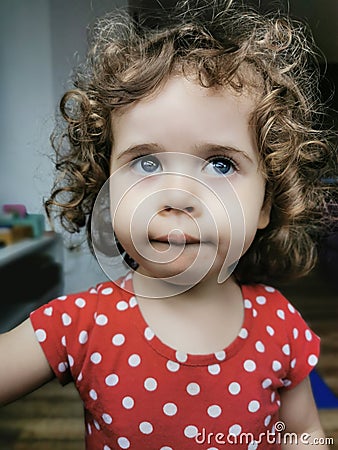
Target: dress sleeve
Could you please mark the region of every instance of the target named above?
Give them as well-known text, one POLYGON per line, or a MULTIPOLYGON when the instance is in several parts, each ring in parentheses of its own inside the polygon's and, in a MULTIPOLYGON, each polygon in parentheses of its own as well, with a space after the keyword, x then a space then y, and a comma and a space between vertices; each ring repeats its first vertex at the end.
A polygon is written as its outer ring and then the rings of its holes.
POLYGON ((84 345, 89 338, 91 330, 93 326, 95 312, 97 305, 97 293, 95 289, 91 289, 86 292, 59 297, 44 305, 30 314, 30 319, 37 338, 54 373, 62 385, 66 384, 80 376, 83 363, 86 357, 86 352, 87 346, 84 345))
POLYGON ((298 311, 289 303, 288 304, 289 326, 287 331, 289 344, 285 345, 282 349, 284 353, 289 355, 289 370, 283 382, 286 389, 290 389, 294 387, 309 375, 309 374, 317 364, 320 351, 320 338, 314 333, 298 311))

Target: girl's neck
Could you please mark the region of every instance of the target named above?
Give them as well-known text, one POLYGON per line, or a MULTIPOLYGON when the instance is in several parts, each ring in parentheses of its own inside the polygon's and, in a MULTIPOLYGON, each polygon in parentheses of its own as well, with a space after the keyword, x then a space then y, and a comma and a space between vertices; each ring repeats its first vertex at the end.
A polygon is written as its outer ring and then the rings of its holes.
MULTIPOLYGON (((243 300, 241 290, 233 278, 230 278, 220 285, 214 279, 206 279, 187 291, 174 295, 157 298, 153 296, 140 296, 137 292, 145 290, 141 283, 145 280, 136 272, 133 278, 134 288, 141 314, 156 336, 163 342, 173 348, 190 354, 209 354, 223 349, 235 339, 242 325, 244 314, 243 300)), ((161 286, 157 279, 148 289, 161 286)))
POLYGON ((238 292, 240 289, 237 282, 232 275, 222 283, 218 283, 217 276, 206 277, 194 286, 182 286, 169 283, 163 280, 146 276, 140 271, 135 271, 133 279, 134 292, 137 298, 145 300, 155 300, 159 302, 163 302, 173 304, 178 304, 183 303, 187 305, 192 302, 194 307, 207 301, 209 305, 212 298, 216 301, 232 296, 235 291, 238 292))

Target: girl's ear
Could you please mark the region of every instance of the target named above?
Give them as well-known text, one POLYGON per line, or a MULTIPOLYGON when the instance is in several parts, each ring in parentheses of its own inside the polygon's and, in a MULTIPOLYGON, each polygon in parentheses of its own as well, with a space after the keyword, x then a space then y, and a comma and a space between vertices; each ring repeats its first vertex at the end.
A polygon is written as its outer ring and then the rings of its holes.
POLYGON ((258 224, 258 229, 263 229, 267 227, 270 221, 271 205, 272 207, 271 200, 267 199, 265 199, 264 203, 260 212, 260 214, 258 224))

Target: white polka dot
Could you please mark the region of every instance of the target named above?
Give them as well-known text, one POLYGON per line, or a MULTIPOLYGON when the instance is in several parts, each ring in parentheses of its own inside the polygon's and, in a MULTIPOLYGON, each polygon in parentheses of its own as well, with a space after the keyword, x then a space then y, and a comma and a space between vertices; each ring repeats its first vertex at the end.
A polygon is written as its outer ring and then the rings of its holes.
POLYGON ((84 308, 86 305, 86 301, 82 298, 77 298, 75 301, 75 305, 79 308, 84 308))
POLYGON ((208 372, 212 375, 218 375, 220 373, 221 369, 219 364, 212 364, 214 365, 209 365, 208 368, 208 372))
POLYGON ((192 425, 188 425, 184 430, 184 435, 188 438, 193 438, 198 434, 198 430, 196 426, 192 425))
POLYGON ((183 363, 187 361, 188 357, 186 353, 179 351, 177 351, 175 355, 176 359, 180 362, 183 363))
POLYGON ((108 323, 108 319, 106 315, 102 314, 99 314, 96 318, 96 324, 100 326, 104 326, 108 323))
POLYGON ((171 372, 177 372, 179 370, 180 366, 178 363, 173 361, 169 360, 166 364, 167 369, 171 372))
POLYGON ((114 386, 118 383, 119 379, 118 375, 114 374, 109 374, 105 379, 105 381, 106 385, 110 386, 114 386))
POLYGON ((271 397, 271 402, 273 403, 274 402, 276 397, 276 393, 274 392, 272 392, 271 397))
POLYGON ((253 400, 248 404, 248 408, 249 412, 253 412, 253 413, 258 411, 260 408, 260 404, 257 400, 253 400))
POLYGON ((106 288, 102 289, 101 293, 104 295, 109 295, 113 293, 113 288, 111 287, 106 288))
POLYGON ((265 418, 264 423, 265 427, 268 427, 269 423, 270 424, 272 416, 271 418, 271 415, 269 415, 265 418))
POLYGON ((256 363, 252 360, 246 360, 243 365, 244 369, 248 372, 252 372, 256 370, 256 363))
POLYGON ((257 450, 258 446, 258 442, 256 441, 251 441, 248 446, 247 450, 257 450))
POLYGON ((239 333, 239 337, 243 339, 246 339, 248 337, 248 333, 247 329, 243 328, 242 328, 239 333))
POLYGON ((132 296, 129 300, 129 306, 132 308, 136 306, 137 305, 137 301, 135 297, 136 296, 132 296))
POLYGON ((252 315, 254 318, 257 317, 258 313, 256 309, 254 307, 252 310, 252 315))
POLYGON ((67 313, 63 313, 62 316, 62 321, 64 326, 68 326, 72 323, 72 319, 67 313))
POLYGON ((186 388, 188 394, 194 396, 194 395, 198 395, 200 392, 200 387, 198 383, 192 382, 188 384, 186 388))
POLYGON ((132 409, 134 406, 134 399, 132 397, 128 396, 127 396, 122 399, 122 404, 125 409, 132 409))
POLYGON ((147 327, 144 332, 144 334, 145 338, 149 341, 153 339, 154 337, 155 336, 153 331, 152 331, 150 327, 147 327))
POLYGON ((103 449, 104 450, 111 450, 111 448, 107 445, 105 445, 103 449))
POLYGON ((35 332, 35 334, 37 338, 38 342, 43 342, 47 339, 47 335, 45 330, 41 329, 37 329, 35 332))
POLYGON ((222 412, 222 410, 220 406, 216 405, 212 405, 208 407, 207 412, 210 417, 215 418, 219 416, 222 412))
POLYGON ((272 380, 268 378, 266 378, 262 383, 262 387, 265 389, 272 385, 272 380))
POLYGON ((305 332, 305 336, 306 340, 310 342, 312 339, 312 334, 310 330, 308 328, 305 332))
POLYGON ((269 293, 275 292, 275 288, 274 288, 270 286, 265 286, 265 290, 268 292, 271 292, 269 293))
POLYGON ((293 368, 294 369, 296 365, 296 361, 297 361, 295 357, 292 361, 291 359, 290 365, 292 369, 293 368))
POLYGON ((59 372, 63 373, 64 372, 68 369, 68 365, 67 362, 61 362, 58 366, 58 368, 59 372))
POLYGON ((151 423, 149 422, 143 421, 145 422, 141 422, 139 426, 140 431, 144 434, 151 434, 153 431, 153 427, 151 423))
POLYGON ((97 294, 97 290, 95 288, 91 288, 89 292, 91 294, 97 294))
POLYGON ((124 310, 128 309, 128 303, 125 301, 119 301, 116 306, 116 308, 120 311, 126 311, 124 310))
POLYGON ((274 372, 275 370, 275 372, 280 370, 282 368, 282 364, 279 361, 275 360, 274 360, 272 364, 272 368, 274 372))
POLYGON ((97 392, 93 389, 91 389, 89 393, 89 395, 93 400, 97 400, 98 396, 97 397, 97 392))
POLYGON ((74 366, 74 357, 73 359, 72 355, 68 354, 68 358, 69 366, 72 367, 74 366))
POLYGON ((231 382, 228 388, 230 394, 234 395, 238 395, 240 393, 241 389, 241 388, 240 384, 236 382, 231 382))
POLYGON ((289 344, 285 344, 282 348, 282 352, 286 355, 288 355, 286 356, 290 355, 290 346, 289 344))
POLYGON ((77 378, 77 382, 78 380, 79 382, 83 380, 83 376, 82 372, 80 372, 77 378))
POLYGON ((102 355, 98 352, 94 352, 90 357, 91 362, 94 364, 99 364, 102 360, 102 355))
POLYGON ((144 383, 144 386, 147 391, 153 391, 157 389, 157 383, 156 379, 150 377, 146 379, 144 383))
POLYGON ((217 360, 222 361, 226 359, 226 355, 225 351, 219 351, 215 353, 215 356, 217 360))
POLYGON ((53 307, 47 307, 46 309, 45 307, 44 313, 46 316, 51 317, 53 313, 53 307))
POLYGON ((299 332, 297 328, 294 328, 293 331, 293 335, 294 339, 297 339, 299 335, 299 332))
POLYGON ((163 412, 168 416, 172 416, 176 414, 178 409, 176 405, 177 404, 171 403, 166 403, 163 407, 163 412))
POLYGON ((283 310, 279 309, 278 309, 276 313, 277 315, 280 319, 285 320, 285 312, 283 310))
POLYGON ((65 295, 63 296, 61 296, 57 297, 57 300, 63 301, 67 299, 67 296, 65 295))
POLYGON ((123 334, 119 333, 117 334, 115 334, 112 339, 112 343, 116 346, 120 346, 124 344, 125 340, 125 336, 123 334))
POLYGON ((284 379, 283 382, 284 387, 287 387, 291 385, 292 384, 291 380, 287 379, 284 379))
POLYGON ((80 344, 85 344, 88 340, 88 335, 87 331, 83 330, 82 330, 79 335, 79 338, 78 339, 80 344))
POLYGON ((93 420, 94 425, 97 430, 99 431, 101 428, 99 424, 96 420, 93 420))
POLYGON ((317 356, 313 354, 311 354, 308 358, 308 364, 311 366, 315 366, 317 364, 318 360, 317 356))
POLYGON ((264 353, 265 351, 265 347, 263 343, 261 341, 257 341, 255 345, 256 350, 261 353, 264 353))
POLYGON ((67 343, 66 345, 66 336, 62 336, 61 341, 62 346, 66 347, 67 343))
POLYGON ((163 448, 162 446, 160 450, 173 450, 172 447, 164 446, 163 448))
POLYGON ((267 326, 266 329, 267 333, 271 336, 273 336, 275 334, 275 330, 270 326, 267 326))
POLYGON ((294 314, 295 313, 295 309, 289 302, 288 307, 289 311, 294 314))
POLYGON ((247 310, 248 309, 252 308, 252 304, 250 300, 246 299, 244 301, 244 306, 247 310))
POLYGON ((103 421, 107 424, 111 424, 113 420, 112 421, 112 417, 108 414, 106 413, 105 412, 102 416, 103 421))
POLYGON ((128 364, 132 367, 136 367, 141 363, 141 359, 139 355, 138 354, 134 354, 130 356, 128 360, 128 364))
POLYGON ((125 437, 119 437, 117 440, 117 442, 120 448, 123 449, 128 449, 130 446, 130 441, 125 437))
POLYGON ((261 305, 264 305, 266 302, 266 297, 262 296, 257 296, 256 298, 256 302, 261 305))
POLYGON ((88 434, 91 435, 92 433, 92 429, 90 423, 87 424, 88 434))
POLYGON ((239 424, 236 424, 232 425, 229 429, 229 430, 228 434, 233 436, 237 436, 242 432, 242 428, 239 424))

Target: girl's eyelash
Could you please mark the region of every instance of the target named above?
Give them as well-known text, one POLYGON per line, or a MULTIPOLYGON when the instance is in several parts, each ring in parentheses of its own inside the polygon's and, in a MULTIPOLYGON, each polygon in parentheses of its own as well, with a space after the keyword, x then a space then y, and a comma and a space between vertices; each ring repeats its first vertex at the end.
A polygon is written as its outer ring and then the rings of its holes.
POLYGON ((144 152, 145 153, 140 152, 138 155, 138 153, 133 155, 133 156, 130 161, 131 163, 134 162, 139 159, 143 157, 152 155, 154 154, 150 153, 144 152))
MULTIPOLYGON (((235 170, 238 171, 240 170, 239 167, 238 163, 231 157, 223 154, 216 154, 206 159, 206 162, 209 163, 219 158, 229 161, 235 170)), ((134 154, 129 163, 131 165, 141 158, 144 157, 158 155, 151 152, 147 152, 145 151, 138 153, 134 154)))
POLYGON ((237 162, 231 157, 223 154, 218 154, 220 155, 214 155, 210 157, 205 161, 210 162, 211 162, 218 159, 223 159, 229 161, 233 166, 236 171, 239 171, 239 166, 237 162))

